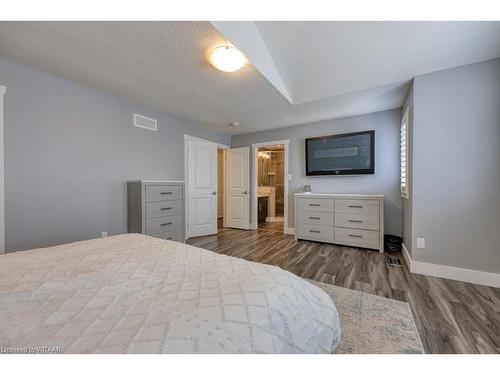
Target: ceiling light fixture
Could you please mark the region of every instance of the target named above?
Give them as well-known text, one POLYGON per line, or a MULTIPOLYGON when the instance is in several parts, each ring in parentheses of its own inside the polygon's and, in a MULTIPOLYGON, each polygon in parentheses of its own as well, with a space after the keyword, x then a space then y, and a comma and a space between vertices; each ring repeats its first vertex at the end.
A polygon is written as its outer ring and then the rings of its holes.
POLYGON ((247 62, 247 60, 242 52, 235 48, 231 46, 221 46, 216 48, 211 52, 210 59, 211 64, 216 68, 222 71, 227 72, 233 72, 242 68, 247 62))

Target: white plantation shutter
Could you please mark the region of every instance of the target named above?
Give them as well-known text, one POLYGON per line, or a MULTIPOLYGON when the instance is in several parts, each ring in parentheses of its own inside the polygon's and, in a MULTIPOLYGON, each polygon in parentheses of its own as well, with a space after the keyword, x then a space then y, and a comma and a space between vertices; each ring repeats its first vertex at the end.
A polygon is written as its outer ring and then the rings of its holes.
POLYGON ((400 135, 400 181, 401 197, 407 199, 409 198, 408 161, 409 163, 409 110, 408 107, 405 111, 401 124, 400 135))

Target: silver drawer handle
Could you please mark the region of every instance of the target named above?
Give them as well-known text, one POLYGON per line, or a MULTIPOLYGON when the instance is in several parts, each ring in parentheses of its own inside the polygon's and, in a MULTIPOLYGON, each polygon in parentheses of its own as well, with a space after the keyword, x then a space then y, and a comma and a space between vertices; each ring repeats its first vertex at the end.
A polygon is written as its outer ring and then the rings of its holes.
POLYGON ((364 236, 361 235, 357 235, 349 234, 349 237, 361 238, 364 236))
POLYGON ((309 206, 318 207, 322 206, 319 204, 314 204, 310 203, 309 206))
POLYGON ((309 217, 309 219, 319 220, 322 218, 318 217, 309 217))
POLYGON ((171 207, 164 207, 159 210, 169 210, 173 208, 171 207))
POLYGON ((173 223, 171 222, 167 222, 169 223, 163 223, 159 225, 161 226, 165 226, 170 225, 173 223))
POLYGON ((356 223, 362 223, 362 220, 349 220, 349 222, 356 223))
POLYGON ((165 195, 172 194, 172 192, 168 191, 170 192, 160 192, 161 195, 165 195))
POLYGON ((359 205, 350 205, 347 207, 352 208, 363 208, 363 206, 359 205))
POLYGON ((315 230, 309 230, 309 232, 314 233, 321 233, 321 231, 315 230))

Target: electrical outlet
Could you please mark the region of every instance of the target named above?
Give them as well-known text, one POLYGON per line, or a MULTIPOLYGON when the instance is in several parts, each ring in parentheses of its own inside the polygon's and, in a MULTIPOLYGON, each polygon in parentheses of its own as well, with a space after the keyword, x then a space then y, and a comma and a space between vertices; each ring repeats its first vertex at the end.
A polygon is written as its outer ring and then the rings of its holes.
POLYGON ((101 237, 104 238, 108 236, 108 232, 107 231, 103 231, 102 233, 101 231, 101 237))
POLYGON ((417 248, 423 248, 421 249, 425 248, 425 238, 417 238, 417 248))

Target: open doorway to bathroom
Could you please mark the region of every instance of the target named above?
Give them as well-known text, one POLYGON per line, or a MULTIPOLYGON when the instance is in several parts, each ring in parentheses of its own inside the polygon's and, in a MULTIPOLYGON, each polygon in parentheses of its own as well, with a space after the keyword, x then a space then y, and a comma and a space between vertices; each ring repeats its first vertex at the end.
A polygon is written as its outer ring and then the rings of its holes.
POLYGON ((285 189, 285 148, 284 144, 276 144, 259 147, 257 149, 257 182, 258 186, 257 191, 257 230, 284 233, 285 189))

